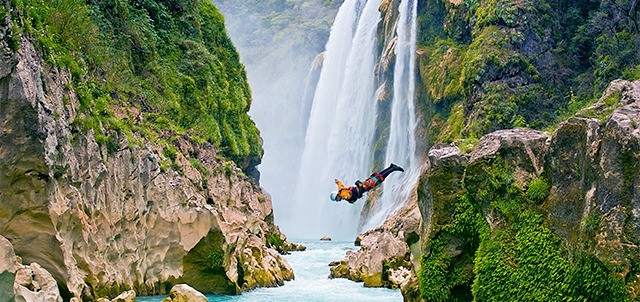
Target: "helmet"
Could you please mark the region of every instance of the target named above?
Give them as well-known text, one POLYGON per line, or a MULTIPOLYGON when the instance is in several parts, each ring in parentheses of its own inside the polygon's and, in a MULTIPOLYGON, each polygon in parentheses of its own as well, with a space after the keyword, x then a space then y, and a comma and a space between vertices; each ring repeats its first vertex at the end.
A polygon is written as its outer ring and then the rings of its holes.
POLYGON ((330 199, 334 201, 339 201, 341 200, 336 191, 333 191, 330 195, 330 199))

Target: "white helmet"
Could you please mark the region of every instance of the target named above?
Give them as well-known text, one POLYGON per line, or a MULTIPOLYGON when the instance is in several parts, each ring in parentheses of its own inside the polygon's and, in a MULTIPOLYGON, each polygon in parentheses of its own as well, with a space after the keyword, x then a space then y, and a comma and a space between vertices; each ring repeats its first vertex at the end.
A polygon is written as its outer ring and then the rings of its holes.
POLYGON ((333 191, 330 195, 330 199, 334 201, 340 201, 340 197, 338 195, 336 191, 333 191))

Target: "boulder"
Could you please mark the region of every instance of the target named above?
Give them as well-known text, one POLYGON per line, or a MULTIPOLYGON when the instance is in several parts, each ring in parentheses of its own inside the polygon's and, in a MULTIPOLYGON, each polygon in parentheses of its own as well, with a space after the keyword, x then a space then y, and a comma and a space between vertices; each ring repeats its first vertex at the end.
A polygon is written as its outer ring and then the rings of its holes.
POLYGON ((322 241, 331 241, 332 239, 328 236, 324 236, 319 239, 322 241))
POLYGON ((415 202, 415 194, 409 203, 386 221, 382 226, 359 235, 356 240, 360 247, 358 251, 347 251, 344 259, 330 263, 330 278, 345 278, 355 281, 362 281, 366 287, 378 287, 399 288, 411 273, 409 268, 413 267, 409 246, 417 242, 420 219, 420 214, 415 202))
POLYGON ((135 291, 131 290, 128 290, 115 297, 115 298, 110 301, 113 302, 135 302, 136 300, 136 295, 135 291))
POLYGON ((292 251, 304 251, 306 250, 306 246, 296 243, 286 241, 283 245, 282 249, 287 252, 292 251))
POLYGON ((17 271, 14 286, 15 297, 16 301, 35 302, 61 302, 63 301, 59 291, 57 283, 49 272, 36 263, 33 263, 27 266, 25 265, 19 267, 17 271))
POLYGON ((204 295, 193 288, 186 284, 178 284, 173 286, 169 293, 170 297, 163 300, 163 302, 208 302, 208 299, 204 295))

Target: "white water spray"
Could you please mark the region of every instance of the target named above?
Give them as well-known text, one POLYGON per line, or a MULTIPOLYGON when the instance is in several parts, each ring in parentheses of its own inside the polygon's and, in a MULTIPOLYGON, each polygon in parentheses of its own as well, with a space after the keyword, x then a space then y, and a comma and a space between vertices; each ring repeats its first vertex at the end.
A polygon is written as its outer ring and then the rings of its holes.
POLYGON ((355 180, 370 172, 371 160, 371 144, 374 132, 376 106, 375 102, 374 71, 376 63, 377 25, 380 20, 380 14, 378 10, 381 0, 347 0, 341 6, 331 31, 330 37, 326 47, 325 58, 312 106, 295 198, 290 212, 281 224, 288 237, 313 238, 324 235, 351 240, 356 234, 361 203, 351 205, 345 202, 335 203, 329 199, 329 193, 335 189, 334 178, 339 178, 346 182, 355 180))
MULTIPOLYGON (((377 30, 381 17, 379 9, 382 0, 346 0, 341 7, 336 18, 326 47, 324 64, 319 78, 310 115, 296 192, 281 225, 288 236, 294 238, 317 238, 325 234, 338 239, 352 240, 359 230, 360 213, 364 199, 352 204, 330 201, 329 193, 336 190, 334 178, 340 179, 347 185, 352 185, 356 179, 362 180, 370 174, 373 162, 373 139, 375 134, 377 101, 380 88, 376 85, 375 68, 378 60, 377 45, 377 30)), ((394 173, 393 178, 385 182, 385 191, 365 226, 378 225, 405 201, 418 176, 418 165, 415 154, 416 144, 414 134, 416 120, 414 111, 416 18, 417 0, 403 0, 400 4, 400 12, 397 31, 396 61, 394 72, 394 98, 391 107, 391 122, 385 164, 395 163, 405 168, 405 173, 394 173)))
POLYGON ((420 175, 420 164, 416 156, 416 142, 415 135, 416 121, 414 100, 415 90, 415 78, 417 23, 417 0, 404 0, 400 3, 397 30, 397 44, 395 49, 396 63, 394 67, 393 100, 391 107, 391 114, 389 138, 385 159, 386 164, 394 163, 405 168, 405 173, 395 173, 392 177, 402 177, 396 181, 383 183, 383 193, 372 211, 373 215, 364 223, 363 230, 374 228, 383 223, 385 219, 391 215, 406 202, 420 175))

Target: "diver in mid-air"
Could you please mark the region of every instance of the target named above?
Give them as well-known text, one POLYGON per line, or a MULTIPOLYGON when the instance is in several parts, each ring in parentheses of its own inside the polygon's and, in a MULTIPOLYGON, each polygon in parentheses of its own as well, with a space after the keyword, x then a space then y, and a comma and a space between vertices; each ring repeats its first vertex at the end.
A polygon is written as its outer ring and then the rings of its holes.
POLYGON ((334 180, 338 187, 338 191, 331 192, 330 199, 337 202, 345 199, 348 203, 353 203, 364 195, 364 193, 376 187, 384 181, 388 175, 395 171, 399 171, 404 172, 404 169, 392 163, 389 167, 386 168, 378 173, 372 173, 370 177, 363 182, 359 180, 356 181, 354 186, 345 187, 341 181, 337 179, 334 180))

